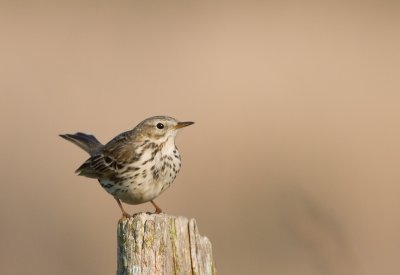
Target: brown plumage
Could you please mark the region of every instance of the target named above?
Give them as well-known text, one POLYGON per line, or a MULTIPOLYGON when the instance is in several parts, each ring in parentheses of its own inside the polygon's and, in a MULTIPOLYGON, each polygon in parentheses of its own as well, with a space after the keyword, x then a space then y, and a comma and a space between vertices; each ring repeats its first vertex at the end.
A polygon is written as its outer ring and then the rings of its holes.
POLYGON ((92 178, 98 179, 102 187, 116 199, 120 207, 124 217, 129 216, 122 207, 120 200, 129 204, 139 204, 149 201, 156 207, 156 213, 160 213, 161 209, 155 204, 153 200, 169 187, 175 178, 181 167, 181 161, 179 152, 175 145, 175 137, 178 129, 193 124, 193 122, 179 122, 173 118, 164 116, 157 116, 146 119, 139 124, 132 130, 120 134, 103 146, 94 136, 82 133, 59 135, 63 138, 72 142, 90 154, 90 158, 83 163, 76 171, 80 175, 92 178))

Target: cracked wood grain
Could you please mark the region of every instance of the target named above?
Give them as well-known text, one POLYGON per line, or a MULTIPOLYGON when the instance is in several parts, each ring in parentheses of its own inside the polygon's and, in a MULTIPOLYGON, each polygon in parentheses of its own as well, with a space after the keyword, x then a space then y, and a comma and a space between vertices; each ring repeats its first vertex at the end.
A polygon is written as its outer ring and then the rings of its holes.
POLYGON ((216 274, 215 265, 212 254, 212 246, 207 237, 201 236, 199 234, 196 222, 193 218, 189 220, 184 217, 176 217, 163 214, 152 214, 140 213, 131 218, 120 220, 118 224, 117 275, 137 275, 158 274, 211 275, 216 274))

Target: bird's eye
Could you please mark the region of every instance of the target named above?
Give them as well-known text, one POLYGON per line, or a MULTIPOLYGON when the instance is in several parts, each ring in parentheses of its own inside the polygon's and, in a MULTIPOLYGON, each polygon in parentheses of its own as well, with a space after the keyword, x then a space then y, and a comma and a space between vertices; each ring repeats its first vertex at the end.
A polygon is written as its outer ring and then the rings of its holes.
POLYGON ((160 123, 159 123, 155 126, 159 129, 163 129, 164 128, 164 124, 160 123))

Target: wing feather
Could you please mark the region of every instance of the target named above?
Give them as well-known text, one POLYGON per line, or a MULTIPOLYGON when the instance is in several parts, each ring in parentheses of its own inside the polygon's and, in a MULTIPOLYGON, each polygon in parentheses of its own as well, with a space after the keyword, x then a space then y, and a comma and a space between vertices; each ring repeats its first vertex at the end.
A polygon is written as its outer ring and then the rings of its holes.
POLYGON ((85 176, 90 178, 103 179, 109 179, 114 177, 129 164, 133 162, 137 159, 137 155, 134 148, 133 144, 128 142, 120 142, 124 140, 119 140, 119 142, 115 142, 105 145, 102 149, 98 154, 91 157, 82 164, 76 171, 80 175, 85 176))

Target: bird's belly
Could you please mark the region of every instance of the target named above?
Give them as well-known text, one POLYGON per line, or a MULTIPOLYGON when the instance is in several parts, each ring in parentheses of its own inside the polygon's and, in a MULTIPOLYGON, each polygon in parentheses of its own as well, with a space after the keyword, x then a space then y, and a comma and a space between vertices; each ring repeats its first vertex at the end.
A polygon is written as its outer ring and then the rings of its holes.
POLYGON ((131 185, 127 192, 123 193, 119 198, 124 202, 128 204, 140 204, 154 199, 159 196, 162 192, 166 190, 169 184, 165 183, 162 181, 149 180, 135 185, 131 185))
POLYGON ((147 179, 141 179, 133 181, 128 180, 119 185, 109 183, 108 181, 101 181, 101 184, 106 191, 115 197, 119 199, 125 203, 134 205, 144 203, 154 199, 160 195, 164 191, 168 188, 175 178, 176 174, 171 173, 167 172, 169 174, 161 176, 157 179, 150 177, 147 179))
POLYGON ((180 169, 180 160, 179 155, 174 157, 168 156, 156 156, 155 161, 148 162, 137 170, 133 170, 133 172, 128 172, 124 174, 124 179, 116 183, 109 182, 108 180, 101 180, 100 182, 103 188, 109 193, 115 197, 128 204, 139 204, 147 202, 156 198, 171 185, 180 169))

